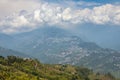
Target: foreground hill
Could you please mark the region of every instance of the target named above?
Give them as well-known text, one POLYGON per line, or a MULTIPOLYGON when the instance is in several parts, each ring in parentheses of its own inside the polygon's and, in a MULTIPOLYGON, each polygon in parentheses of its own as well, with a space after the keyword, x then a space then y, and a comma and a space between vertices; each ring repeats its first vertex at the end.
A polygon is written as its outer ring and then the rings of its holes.
POLYGON ((110 73, 106 74, 102 75, 104 74, 97 73, 93 73, 92 70, 87 69, 87 68, 71 66, 69 65, 59 65, 61 64, 57 65, 57 64, 55 65, 43 64, 39 62, 39 61, 35 59, 23 58, 13 56, 9 56, 6 58, 5 58, 1 56, 0 57, 0 80, 116 80, 110 73))

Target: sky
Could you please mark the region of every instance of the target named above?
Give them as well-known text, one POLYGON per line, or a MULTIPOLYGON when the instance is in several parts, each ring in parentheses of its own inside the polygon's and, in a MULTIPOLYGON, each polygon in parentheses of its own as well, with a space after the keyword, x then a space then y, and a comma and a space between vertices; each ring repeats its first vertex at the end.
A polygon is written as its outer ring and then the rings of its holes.
POLYGON ((116 3, 120 2, 120 0, 44 0, 47 1, 52 2, 65 1, 73 1, 77 2, 82 1, 87 2, 91 3, 89 2, 101 3, 105 4, 106 3, 116 3))
MULTIPOLYGON (((91 2, 104 3, 111 3, 120 2, 120 0, 81 0, 84 1, 91 2)), ((74 0, 77 1, 82 1, 80 0, 74 0)))
POLYGON ((46 24, 52 26, 58 26, 62 28, 66 28, 75 27, 75 25, 88 24, 103 25, 107 25, 120 26, 120 0, 0 0, 0 32, 2 32, 8 34, 23 32, 29 31, 37 28, 42 27, 46 24))

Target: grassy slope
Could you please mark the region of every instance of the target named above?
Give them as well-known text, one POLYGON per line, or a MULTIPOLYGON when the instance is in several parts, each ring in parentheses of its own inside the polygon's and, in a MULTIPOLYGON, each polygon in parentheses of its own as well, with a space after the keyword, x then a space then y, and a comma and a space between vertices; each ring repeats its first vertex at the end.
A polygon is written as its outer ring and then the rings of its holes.
POLYGON ((8 56, 10 57, 5 58, 1 56, 0 59, 0 80, 116 80, 111 76, 113 75, 108 74, 104 75, 100 74, 97 73, 97 74, 94 73, 90 70, 86 68, 79 67, 75 67, 70 65, 66 65, 54 64, 55 65, 43 64, 38 61, 39 60, 31 59, 25 59, 18 57, 12 56, 8 56))

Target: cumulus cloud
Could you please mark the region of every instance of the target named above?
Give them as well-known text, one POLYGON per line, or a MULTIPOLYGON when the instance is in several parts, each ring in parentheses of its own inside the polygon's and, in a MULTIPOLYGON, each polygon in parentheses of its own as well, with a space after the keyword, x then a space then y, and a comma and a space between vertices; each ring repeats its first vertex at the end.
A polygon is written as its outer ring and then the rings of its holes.
MULTIPOLYGON (((92 8, 87 7, 83 8, 80 7, 79 9, 74 7, 75 8, 73 8, 69 6, 63 6, 57 3, 53 3, 41 2, 41 0, 38 4, 38 1, 34 1, 30 0, 30 2, 27 0, 24 2, 28 5, 26 6, 28 7, 24 6, 20 8, 16 8, 19 11, 13 10, 14 14, 1 19, 0 22, 0 31, 7 33, 12 33, 22 31, 31 30, 41 26, 45 24, 52 25, 58 25, 62 24, 63 25, 67 23, 70 24, 75 24, 90 23, 104 25, 109 24, 116 25, 120 25, 120 6, 118 5, 106 4, 98 6, 93 6, 92 8), (32 8, 31 6, 32 4, 32 8), (30 3, 27 3, 28 2, 30 3)), ((4 0, 0 1, 0 2, 5 3, 4 1, 8 2, 10 1, 11 5, 13 4, 12 2, 17 0, 14 0, 4 0)), ((19 5, 22 4, 23 4, 24 0, 19 0, 17 1, 19 5)), ((6 13, 4 12, 8 10, 7 9, 3 12, 4 13, 6 13)), ((17 6, 18 7, 17 4, 13 7, 17 6)), ((95 3, 93 4, 95 5, 95 3)))
POLYGON ((8 16, 8 15, 13 13, 17 13, 22 10, 32 11, 33 10, 39 7, 40 6, 40 2, 39 4, 37 0, 0 0, 0 18, 3 18, 4 16, 8 16))

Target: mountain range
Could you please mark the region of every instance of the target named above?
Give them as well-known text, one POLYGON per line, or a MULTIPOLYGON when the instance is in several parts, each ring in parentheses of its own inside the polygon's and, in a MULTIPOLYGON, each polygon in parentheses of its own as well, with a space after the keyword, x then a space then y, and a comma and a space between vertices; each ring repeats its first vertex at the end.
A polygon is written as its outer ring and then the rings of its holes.
POLYGON ((15 56, 24 57, 31 57, 23 53, 16 51, 14 51, 14 50, 1 47, 0 48, 0 56, 4 56, 5 57, 13 55, 15 56))
MULTIPOLYGON (((42 62, 44 63, 59 64, 70 64, 80 66, 85 66, 96 71, 118 73, 120 72, 120 52, 110 49, 103 48, 95 43, 93 42, 89 42, 85 41, 75 34, 67 30, 56 27, 43 27, 32 31, 18 34, 10 35, 0 34, 0 46, 14 50, 19 52, 26 53, 25 55, 29 55, 38 59, 42 62)), ((15 53, 14 51, 13 53, 15 53)))

